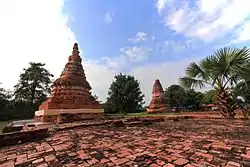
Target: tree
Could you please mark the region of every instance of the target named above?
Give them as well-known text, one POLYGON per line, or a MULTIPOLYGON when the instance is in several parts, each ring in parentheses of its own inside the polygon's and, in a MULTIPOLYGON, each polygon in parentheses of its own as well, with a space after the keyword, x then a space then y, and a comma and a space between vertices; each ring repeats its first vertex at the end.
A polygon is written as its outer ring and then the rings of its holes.
POLYGON ((168 105, 173 108, 174 107, 178 108, 183 107, 185 101, 186 93, 184 88, 183 88, 179 85, 172 85, 168 87, 165 91, 165 95, 167 102, 168 105))
POLYGON ((216 91, 214 90, 210 90, 206 92, 205 92, 203 96, 202 103, 207 104, 215 103, 216 91))
POLYGON ((3 120, 7 119, 10 115, 9 108, 10 103, 11 93, 3 88, 0 88, 0 119, 3 120))
POLYGON ((195 110, 199 109, 201 102, 203 98, 203 93, 199 92, 197 92, 193 89, 188 89, 190 90, 186 90, 186 94, 184 102, 184 105, 189 108, 195 109, 195 110))
POLYGON ((236 99, 238 97, 243 97, 246 103, 250 103, 250 85, 248 82, 247 84, 243 82, 240 82, 240 83, 236 85, 233 89, 232 93, 234 98, 236 99))
POLYGON ((221 114, 225 117, 230 118, 234 118, 235 114, 236 106, 235 102, 234 102, 231 94, 231 90, 233 86, 241 81, 246 83, 248 80, 248 75, 250 71, 250 50, 246 47, 241 49, 225 47, 214 52, 214 54, 205 58, 198 64, 194 62, 189 65, 186 70, 186 76, 181 78, 180 79, 180 84, 188 88, 200 87, 201 88, 208 84, 214 87, 216 91, 216 101, 219 110, 221 114))
POLYGON ((168 105, 171 107, 176 107, 177 109, 183 107, 191 109, 198 109, 200 105, 203 95, 201 92, 196 92, 195 90, 191 89, 186 90, 182 87, 179 85, 170 85, 165 91, 165 96, 167 100, 168 105))
POLYGON ((30 112, 31 111, 38 108, 39 104, 46 99, 51 90, 50 87, 51 82, 51 77, 54 77, 53 76, 48 70, 44 68, 45 64, 32 62, 28 64, 30 65, 27 69, 23 69, 23 73, 21 73, 19 81, 17 85, 15 85, 15 92, 14 90, 15 101, 19 101, 24 102, 27 104, 27 108, 30 112))
POLYGON ((115 76, 114 79, 115 79, 112 83, 109 89, 108 96, 106 104, 106 106, 110 106, 109 107, 113 113, 118 113, 116 112, 122 113, 137 112, 141 109, 144 102, 143 100, 144 96, 141 91, 140 88, 139 81, 137 80, 132 76, 128 75, 124 75, 120 73, 120 74, 115 76))

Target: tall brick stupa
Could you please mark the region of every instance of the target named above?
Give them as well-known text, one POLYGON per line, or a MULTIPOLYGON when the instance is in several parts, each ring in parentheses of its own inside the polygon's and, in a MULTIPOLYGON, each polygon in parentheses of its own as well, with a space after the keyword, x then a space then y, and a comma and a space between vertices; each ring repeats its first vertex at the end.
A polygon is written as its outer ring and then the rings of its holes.
POLYGON ((82 66, 82 60, 79 54, 78 44, 76 42, 73 48, 72 55, 68 57, 68 61, 63 71, 58 79, 56 79, 52 85, 52 90, 51 97, 41 104, 38 111, 35 112, 35 119, 46 122, 48 121, 57 122, 61 122, 64 117, 69 117, 65 119, 72 119, 74 118, 79 119, 83 119, 87 117, 97 117, 101 114, 104 113, 104 109, 102 109, 98 101, 92 96, 90 91, 91 87, 86 78, 84 70, 82 66))
POLYGON ((147 111, 148 113, 152 113, 165 112, 170 111, 170 108, 167 106, 166 101, 164 94, 164 92, 161 84, 159 80, 160 79, 156 79, 153 86, 152 97, 151 101, 148 108, 147 107, 147 111))

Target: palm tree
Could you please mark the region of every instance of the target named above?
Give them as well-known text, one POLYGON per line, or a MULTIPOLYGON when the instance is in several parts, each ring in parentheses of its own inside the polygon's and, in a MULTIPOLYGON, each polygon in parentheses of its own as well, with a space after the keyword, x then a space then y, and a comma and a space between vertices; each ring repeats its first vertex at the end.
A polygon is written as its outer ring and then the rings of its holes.
POLYGON ((233 86, 240 82, 249 82, 250 66, 250 49, 246 47, 241 49, 235 48, 226 47, 215 51, 212 55, 205 58, 197 65, 194 61, 187 67, 186 72, 186 76, 181 78, 180 77, 180 81, 181 85, 187 88, 195 88, 197 87, 202 88, 206 85, 210 85, 215 88, 216 92, 216 101, 219 110, 221 114, 225 117, 230 118, 234 118, 235 115, 236 105, 231 95, 231 91, 233 86))

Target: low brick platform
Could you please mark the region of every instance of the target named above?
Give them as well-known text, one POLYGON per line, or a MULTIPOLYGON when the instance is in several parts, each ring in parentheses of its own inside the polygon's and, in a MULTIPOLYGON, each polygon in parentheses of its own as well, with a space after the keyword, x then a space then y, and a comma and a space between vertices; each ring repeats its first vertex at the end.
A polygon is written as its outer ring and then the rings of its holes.
POLYGON ((209 120, 190 119, 176 121, 172 120, 168 120, 164 122, 154 123, 147 126, 133 126, 111 127, 106 125, 95 127, 81 127, 69 130, 65 130, 54 133, 53 135, 39 142, 34 142, 22 144, 14 146, 6 147, 0 149, 0 166, 38 166, 42 167, 49 166, 80 166, 84 167, 89 166, 145 166, 159 167, 184 166, 188 167, 211 166, 225 166, 229 167, 246 165, 250 158, 250 121, 238 120, 209 120))

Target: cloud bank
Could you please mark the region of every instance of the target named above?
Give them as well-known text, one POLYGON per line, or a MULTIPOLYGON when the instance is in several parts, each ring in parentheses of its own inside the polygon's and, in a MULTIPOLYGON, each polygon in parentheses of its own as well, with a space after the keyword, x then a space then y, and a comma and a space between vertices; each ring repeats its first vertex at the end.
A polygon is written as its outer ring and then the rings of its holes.
MULTIPOLYGON (((21 1, 15 0, 10 0, 6 1, 0 1, 0 17, 1 23, 0 37, 0 52, 1 58, 0 65, 1 87, 9 89, 13 89, 13 87, 18 81, 19 76, 23 68, 27 68, 30 61, 46 63, 46 67, 57 79, 62 71, 72 50, 73 44, 77 42, 76 37, 68 25, 69 18, 63 11, 65 5, 63 0, 25 0, 21 1)), ((150 50, 136 46, 132 47, 125 47, 121 50, 121 54, 111 59, 110 57, 104 57, 99 60, 86 60, 84 57, 84 49, 80 53, 83 58, 83 66, 88 80, 93 88, 92 92, 98 96, 100 100, 105 101, 108 94, 108 89, 112 81, 115 74, 122 72, 121 67, 128 67, 127 74, 133 74, 140 82, 142 91, 146 95, 145 99, 148 104, 151 97, 152 86, 155 79, 160 79, 164 88, 172 84, 178 83, 178 78, 184 74, 184 70, 190 61, 189 59, 178 61, 163 62, 155 64, 151 63, 144 65, 134 67, 130 67, 131 63, 139 61, 145 61, 147 58, 147 54, 150 50)), ((141 33, 137 33, 136 37, 136 41, 146 41, 146 34, 141 33)), ((80 43, 79 48, 84 48, 80 43)))
POLYGON ((239 42, 246 41, 250 40, 250 18, 249 20, 250 12, 250 5, 245 5, 250 2, 247 0, 198 0, 194 2, 190 0, 184 1, 162 0, 157 0, 156 6, 159 13, 163 18, 165 26, 169 28, 177 33, 182 34, 188 37, 194 37, 202 40, 208 42, 225 37, 229 38, 233 38, 234 42, 239 42))

